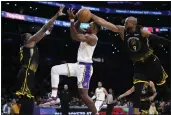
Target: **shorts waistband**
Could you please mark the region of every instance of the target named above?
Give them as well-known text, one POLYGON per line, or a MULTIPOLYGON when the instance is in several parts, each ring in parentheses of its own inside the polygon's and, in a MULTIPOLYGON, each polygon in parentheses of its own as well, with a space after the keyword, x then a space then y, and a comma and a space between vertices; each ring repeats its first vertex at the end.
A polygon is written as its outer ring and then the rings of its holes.
POLYGON ((153 51, 154 50, 151 50, 149 51, 143 56, 139 59, 137 60, 134 61, 136 62, 142 62, 146 61, 149 57, 154 56, 153 51))
POLYGON ((22 67, 26 68, 27 70, 27 68, 35 73, 37 69, 38 68, 34 66, 30 66, 29 69, 27 65, 23 65, 22 67))
POLYGON ((92 65, 92 63, 82 62, 77 62, 81 65, 92 65))
POLYGON ((95 100, 98 101, 105 101, 103 100, 95 100))

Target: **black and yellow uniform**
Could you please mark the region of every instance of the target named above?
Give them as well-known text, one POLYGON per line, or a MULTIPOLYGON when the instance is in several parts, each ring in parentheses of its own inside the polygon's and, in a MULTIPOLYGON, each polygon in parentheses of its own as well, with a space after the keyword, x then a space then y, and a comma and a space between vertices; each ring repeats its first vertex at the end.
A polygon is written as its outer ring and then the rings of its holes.
POLYGON ((32 48, 21 47, 20 50, 20 54, 21 68, 17 76, 19 80, 18 79, 18 84, 20 88, 16 93, 16 95, 23 97, 20 99, 21 105, 21 106, 20 110, 19 115, 33 115, 34 107, 34 97, 35 85, 34 87, 35 72, 37 71, 39 58, 38 48, 36 46, 32 48))
POLYGON ((39 57, 38 49, 36 46, 32 48, 21 47, 20 50, 20 56, 21 68, 17 76, 18 77, 20 82, 19 83, 20 87, 21 87, 19 91, 16 92, 16 95, 25 95, 29 98, 33 98, 34 96, 34 78, 35 72, 36 72, 38 67, 39 57))
POLYGON ((148 111, 150 107, 150 103, 151 104, 149 100, 149 97, 153 95, 152 90, 152 89, 149 84, 149 82, 145 82, 143 85, 142 92, 141 90, 141 95, 140 99, 141 103, 140 109, 141 113, 145 114, 143 115, 148 114, 148 111))
POLYGON ((162 85, 166 82, 166 78, 168 77, 161 65, 159 59, 153 54, 153 50, 151 50, 148 43, 148 39, 144 38, 143 37, 141 34, 141 27, 137 25, 136 30, 134 33, 128 33, 126 30, 124 33, 124 42, 129 55, 131 60, 134 62, 134 78, 133 76, 134 81, 133 82, 136 90, 135 91, 135 95, 137 95, 135 101, 134 106, 135 104, 135 108, 140 108, 140 100, 141 90, 143 87, 143 83, 147 81, 152 81, 156 84, 158 85, 162 85))

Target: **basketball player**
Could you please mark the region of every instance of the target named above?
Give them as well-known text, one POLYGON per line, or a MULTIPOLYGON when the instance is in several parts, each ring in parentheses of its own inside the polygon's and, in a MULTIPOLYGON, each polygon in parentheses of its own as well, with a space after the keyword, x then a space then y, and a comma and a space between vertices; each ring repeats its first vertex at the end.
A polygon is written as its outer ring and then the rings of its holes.
POLYGON ((59 75, 65 75, 70 77, 75 76, 77 77, 78 84, 77 84, 79 89, 79 93, 81 97, 92 113, 94 115, 96 115, 97 111, 94 104, 92 99, 88 96, 88 92, 90 80, 93 72, 92 62, 93 64, 92 58, 94 51, 96 47, 98 38, 96 35, 99 30, 100 30, 100 26, 96 23, 95 22, 91 22, 87 31, 81 29, 80 26, 80 22, 78 21, 74 24, 75 15, 73 14, 73 10, 69 8, 68 13, 71 24, 70 29, 71 37, 72 39, 80 42, 80 45, 78 51, 77 58, 77 62, 75 63, 69 63, 53 66, 51 70, 51 78, 52 92, 51 99, 47 100, 50 102, 53 102, 58 97, 57 95, 59 80, 59 75))
MULTIPOLYGON (((140 101, 140 97, 143 86, 142 82, 145 82, 150 80, 152 81, 159 86, 163 88, 164 88, 165 92, 167 92, 167 87, 165 83, 168 76, 161 65, 159 60, 157 56, 153 54, 153 51, 150 47, 148 42, 150 40, 155 43, 160 44, 169 45, 171 42, 171 41, 168 40, 164 38, 151 33, 147 30, 143 29, 142 27, 137 25, 137 18, 133 17, 130 17, 126 18, 124 26, 121 26, 115 25, 93 14, 92 15, 92 19, 97 23, 100 25, 105 27, 114 32, 118 32, 125 45, 130 58, 134 63, 134 80, 135 94, 138 96, 135 96, 134 108, 135 114, 139 114, 140 101)), ((170 96, 168 95, 162 95, 165 96, 170 96)))
POLYGON ((101 107, 102 107, 105 100, 105 96, 108 96, 108 94, 105 88, 103 87, 102 86, 102 82, 98 82, 98 88, 96 88, 95 93, 95 94, 92 98, 93 100, 96 99, 95 103, 95 107, 96 107, 98 113, 101 109, 101 107))
POLYGON ((48 34, 50 34, 50 29, 51 31, 54 22, 58 16, 60 16, 64 15, 62 12, 64 8, 64 6, 61 6, 59 10, 54 17, 51 18, 36 34, 32 35, 28 33, 23 34, 21 37, 22 42, 22 46, 20 48, 20 54, 21 68, 17 76, 21 80, 17 82, 21 82, 20 86, 20 90, 16 92, 16 95, 24 97, 21 100, 21 104, 20 115, 32 115, 33 113, 34 104, 33 100, 34 96, 34 88, 35 90, 34 83, 34 76, 37 70, 38 66, 39 55, 38 50, 36 44, 38 42, 45 36, 48 34))
MULTIPOLYGON (((153 101, 157 95, 156 89, 154 83, 151 81, 147 82, 144 82, 140 83, 144 85, 143 86, 141 93, 141 99, 140 97, 141 104, 140 108, 141 112, 142 115, 148 115, 148 113, 151 103, 151 101, 153 101)), ((135 91, 135 87, 133 86, 132 88, 127 91, 123 94, 118 97, 118 99, 122 99, 122 98, 127 96, 131 94, 135 91)))

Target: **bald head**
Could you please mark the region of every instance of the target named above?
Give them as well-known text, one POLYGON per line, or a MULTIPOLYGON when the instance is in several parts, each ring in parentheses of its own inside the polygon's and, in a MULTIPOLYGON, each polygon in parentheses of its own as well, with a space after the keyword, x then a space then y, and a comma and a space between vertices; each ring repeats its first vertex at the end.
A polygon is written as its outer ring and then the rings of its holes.
POLYGON ((128 22, 132 23, 136 25, 137 23, 137 18, 130 16, 131 17, 127 17, 125 20, 125 23, 129 23, 128 22))
POLYGON ((125 28, 127 31, 128 32, 132 32, 130 33, 135 32, 137 24, 137 18, 130 16, 132 17, 127 17, 125 20, 125 25, 124 23, 125 28))

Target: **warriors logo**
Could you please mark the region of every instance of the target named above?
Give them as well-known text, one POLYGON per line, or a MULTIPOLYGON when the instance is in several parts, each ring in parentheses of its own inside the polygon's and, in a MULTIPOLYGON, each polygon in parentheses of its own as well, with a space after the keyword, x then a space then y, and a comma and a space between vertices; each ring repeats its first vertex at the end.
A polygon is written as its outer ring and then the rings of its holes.
POLYGON ((138 52, 139 51, 141 47, 141 42, 140 44, 139 38, 135 37, 130 37, 127 42, 128 42, 128 48, 133 52, 138 52))

